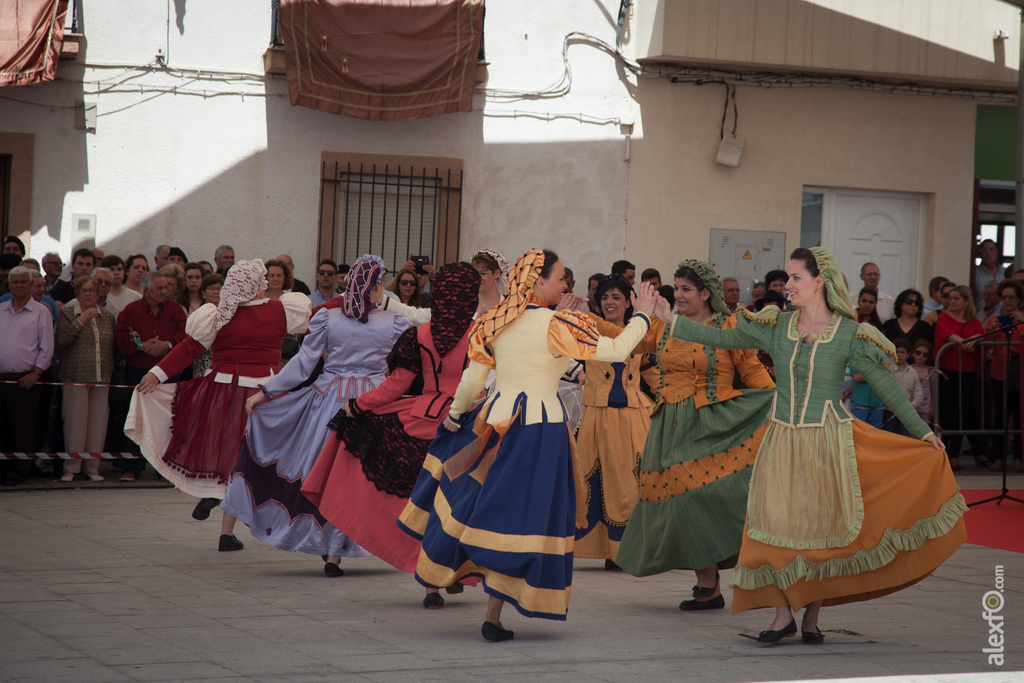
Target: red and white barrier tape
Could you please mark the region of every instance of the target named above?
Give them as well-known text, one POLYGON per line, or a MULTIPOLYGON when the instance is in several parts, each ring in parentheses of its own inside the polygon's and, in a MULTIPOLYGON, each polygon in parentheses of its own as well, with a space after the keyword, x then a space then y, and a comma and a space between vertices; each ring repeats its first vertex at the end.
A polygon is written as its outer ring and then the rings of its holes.
MULTIPOLYGON (((136 388, 137 385, 114 384, 96 383, 84 383, 62 382, 50 382, 36 381, 33 385, 62 386, 97 387, 126 388, 136 388)), ((0 384, 18 384, 20 380, 0 380, 0 384)))
POLYGON ((52 460, 56 459, 67 460, 118 460, 141 459, 143 455, 126 452, 87 452, 81 453, 59 452, 0 452, 0 460, 52 460))

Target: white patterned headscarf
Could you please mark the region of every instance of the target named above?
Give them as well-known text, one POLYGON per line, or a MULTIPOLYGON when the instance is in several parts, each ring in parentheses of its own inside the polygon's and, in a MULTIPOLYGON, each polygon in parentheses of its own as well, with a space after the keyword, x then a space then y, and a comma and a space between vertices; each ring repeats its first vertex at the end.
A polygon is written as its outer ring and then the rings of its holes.
POLYGON ((268 289, 268 283, 266 277, 267 270, 262 259, 237 261, 228 271, 225 281, 221 290, 216 319, 216 327, 219 332, 234 316, 240 304, 250 301, 257 297, 259 293, 268 289))
POLYGON ((496 290, 499 297, 504 298, 508 293, 508 279, 510 271, 510 265, 506 259, 500 254, 494 251, 487 249, 483 249, 476 253, 486 255, 492 259, 498 264, 499 270, 499 275, 496 284, 496 290))

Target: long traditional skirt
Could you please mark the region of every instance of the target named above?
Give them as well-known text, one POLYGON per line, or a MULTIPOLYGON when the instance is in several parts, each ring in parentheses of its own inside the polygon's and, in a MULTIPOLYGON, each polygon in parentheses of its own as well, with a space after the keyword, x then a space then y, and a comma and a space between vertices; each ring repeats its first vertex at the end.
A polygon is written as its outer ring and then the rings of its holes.
POLYGON ((651 421, 647 408, 588 406, 579 427, 575 454, 577 508, 575 558, 614 559, 639 494, 638 469, 651 421))
POLYGON ((399 525, 423 543, 416 567, 416 578, 427 587, 449 586, 466 576, 482 578, 485 592, 513 604, 523 616, 565 620, 570 595, 575 531, 575 496, 572 457, 573 440, 565 421, 522 424, 516 419, 494 426, 486 424, 487 404, 468 413, 464 428, 454 434, 440 426, 399 525))
POLYGON ((946 454, 923 441, 882 431, 856 420, 841 423, 829 412, 822 427, 797 427, 771 422, 756 461, 752 477, 744 539, 731 583, 734 588, 732 612, 765 607, 791 606, 795 610, 820 599, 827 606, 867 600, 901 590, 927 577, 963 543, 966 537, 963 515, 967 508, 950 469, 946 454))
POLYGON ((200 498, 223 498, 226 485, 236 462, 247 419, 244 402, 259 389, 240 386, 236 375, 229 383, 215 381, 216 372, 203 377, 176 384, 161 384, 148 394, 133 393, 129 414, 125 423, 125 434, 138 444, 142 453, 158 472, 186 494, 200 498))
POLYGON ((640 466, 640 495, 622 539, 616 562, 635 576, 646 576, 674 569, 702 569, 716 562, 721 569, 734 566, 742 542, 749 484, 753 465, 767 427, 768 416, 774 390, 745 390, 743 394, 725 401, 696 408, 691 398, 672 404, 660 404, 653 417, 640 466))
POLYGON ((254 537, 279 549, 319 555, 363 557, 371 555, 327 520, 301 490, 329 435, 327 424, 343 404, 363 391, 375 387, 367 380, 360 384, 336 376, 330 383, 309 386, 258 406, 250 418, 221 507, 249 526, 254 537))
POLYGON ((414 572, 420 549, 419 541, 402 532, 394 523, 405 507, 419 472, 438 421, 413 418, 411 413, 415 400, 401 399, 386 407, 351 419, 339 415, 331 425, 338 428, 329 438, 302 489, 303 494, 316 503, 323 515, 361 546, 379 558, 404 571, 414 572))

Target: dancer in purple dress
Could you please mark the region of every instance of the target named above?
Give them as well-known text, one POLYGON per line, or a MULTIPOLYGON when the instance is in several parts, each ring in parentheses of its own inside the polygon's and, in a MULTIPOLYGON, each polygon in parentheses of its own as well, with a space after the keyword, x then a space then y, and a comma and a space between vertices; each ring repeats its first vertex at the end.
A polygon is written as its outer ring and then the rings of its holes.
POLYGON ((325 556, 325 574, 340 577, 339 557, 360 557, 370 555, 325 519, 314 505, 299 492, 327 439, 331 418, 351 399, 379 386, 385 380, 386 358, 399 337, 411 325, 403 316, 378 310, 373 304, 379 296, 385 267, 379 256, 366 255, 355 262, 348 276, 346 293, 315 310, 299 354, 263 386, 264 391, 251 397, 246 405, 251 415, 222 507, 249 526, 255 537, 280 549, 325 556), (289 394, 288 391, 311 377, 324 351, 328 354, 323 373, 311 385, 289 394))

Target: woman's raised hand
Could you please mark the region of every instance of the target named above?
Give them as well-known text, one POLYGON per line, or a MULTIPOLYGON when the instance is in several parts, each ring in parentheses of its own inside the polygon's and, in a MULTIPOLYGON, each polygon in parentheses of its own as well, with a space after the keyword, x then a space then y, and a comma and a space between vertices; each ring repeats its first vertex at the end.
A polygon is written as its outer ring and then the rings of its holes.
POLYGON ((633 307, 637 311, 643 313, 649 318, 654 315, 658 300, 662 299, 656 289, 649 282, 644 282, 639 285, 637 293, 631 295, 633 307))

